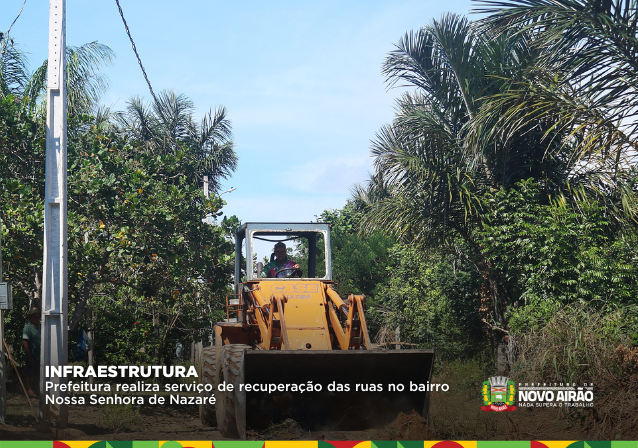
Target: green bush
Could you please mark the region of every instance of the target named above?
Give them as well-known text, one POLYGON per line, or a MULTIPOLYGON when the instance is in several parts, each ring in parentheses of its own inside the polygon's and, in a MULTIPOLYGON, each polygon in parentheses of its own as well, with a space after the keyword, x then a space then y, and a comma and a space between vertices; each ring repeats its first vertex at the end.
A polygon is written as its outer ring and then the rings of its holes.
POLYGON ((539 185, 529 180, 520 182, 508 190, 499 190, 486 196, 486 203, 493 211, 486 219, 480 235, 480 244, 493 272, 500 272, 509 295, 509 327, 516 332, 524 331, 528 328, 541 329, 558 310, 568 305, 588 305, 593 309, 614 308, 638 303, 638 238, 635 228, 627 223, 621 225, 618 215, 614 217, 608 207, 593 199, 580 201, 578 207, 559 202, 543 203, 539 185))
POLYGON ((478 288, 480 281, 477 274, 470 268, 454 260, 451 256, 438 252, 424 253, 414 246, 396 245, 387 252, 387 280, 377 287, 377 294, 370 304, 370 315, 379 327, 388 327, 393 331, 396 327, 400 327, 401 341, 415 344, 424 348, 434 348, 437 352, 437 359, 442 360, 473 357, 482 350, 485 342, 482 324, 476 311, 476 303, 479 299, 478 288))

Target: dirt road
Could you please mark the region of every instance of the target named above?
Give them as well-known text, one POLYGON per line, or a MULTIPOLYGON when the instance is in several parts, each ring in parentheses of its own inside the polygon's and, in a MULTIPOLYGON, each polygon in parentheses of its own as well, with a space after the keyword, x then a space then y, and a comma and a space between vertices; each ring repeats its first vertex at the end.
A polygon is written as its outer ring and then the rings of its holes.
MULTIPOLYGON (((480 399, 470 396, 434 393, 432 397, 431 418, 431 430, 419 415, 402 415, 386 427, 361 431, 305 431, 292 421, 276 425, 261 433, 249 431, 248 438, 255 440, 444 440, 561 440, 587 440, 586 421, 561 418, 551 409, 523 410, 504 413, 487 413, 480 410, 480 399)), ((199 420, 198 408, 192 405, 152 406, 142 406, 138 409, 130 406, 69 406, 69 427, 64 430, 56 431, 35 423, 24 394, 13 391, 8 393, 8 413, 5 426, 0 426, 0 439, 7 440, 223 440, 220 432, 213 428, 203 426, 199 420)), ((33 399, 32 404, 37 409, 38 401, 33 399)))

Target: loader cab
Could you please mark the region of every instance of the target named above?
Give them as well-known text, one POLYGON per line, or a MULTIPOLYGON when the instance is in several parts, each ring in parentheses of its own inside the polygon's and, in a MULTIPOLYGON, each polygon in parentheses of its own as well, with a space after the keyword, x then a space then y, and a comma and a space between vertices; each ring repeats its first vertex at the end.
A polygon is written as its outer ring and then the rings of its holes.
POLYGON ((278 242, 284 242, 287 247, 293 247, 300 243, 301 250, 293 255, 294 261, 302 265, 302 279, 325 280, 332 280, 329 224, 323 223, 246 223, 241 225, 237 231, 235 241, 235 290, 238 294, 242 280, 247 281, 292 280, 299 281, 299 278, 289 279, 277 279, 259 278, 257 271, 257 263, 263 260, 264 255, 269 257, 273 247, 278 242), (242 254, 244 258, 242 263, 242 254))

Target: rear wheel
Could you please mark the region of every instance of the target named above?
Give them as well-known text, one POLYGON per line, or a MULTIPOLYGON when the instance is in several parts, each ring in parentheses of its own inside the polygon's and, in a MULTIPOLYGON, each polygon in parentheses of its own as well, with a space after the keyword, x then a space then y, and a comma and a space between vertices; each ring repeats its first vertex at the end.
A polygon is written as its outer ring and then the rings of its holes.
MULTIPOLYGON (((201 383, 205 385, 210 384, 213 388, 212 392, 201 391, 200 395, 201 397, 210 396, 214 394, 217 395, 216 390, 217 385, 215 381, 216 375, 216 369, 215 354, 216 356, 215 346, 210 346, 203 349, 201 368, 201 383)), ((217 422, 215 406, 216 405, 209 403, 199 405, 200 417, 202 424, 214 427, 217 426, 217 422)))
POLYGON ((218 391, 216 395, 217 399, 215 409, 216 409, 217 425, 222 435, 227 438, 246 438, 245 421, 246 404, 245 391, 239 391, 239 384, 243 383, 244 373, 244 352, 251 347, 247 345, 235 344, 223 346, 221 350, 220 365, 217 370, 216 384, 220 384, 233 385, 233 391, 218 391))

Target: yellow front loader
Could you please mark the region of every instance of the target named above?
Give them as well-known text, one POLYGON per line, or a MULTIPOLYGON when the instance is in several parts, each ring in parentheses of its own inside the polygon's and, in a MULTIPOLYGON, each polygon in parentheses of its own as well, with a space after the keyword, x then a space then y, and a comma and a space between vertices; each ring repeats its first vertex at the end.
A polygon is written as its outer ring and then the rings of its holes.
POLYGON ((245 439, 247 427, 261 429, 290 417, 309 429, 328 428, 339 430, 365 429, 388 423, 400 412, 419 411, 426 419, 429 408, 429 393, 412 391, 411 385, 426 385, 430 382, 434 355, 433 350, 382 350, 371 343, 364 314, 365 296, 351 295, 344 301, 332 287, 329 225, 320 223, 245 223, 236 233, 235 295, 227 299, 227 318, 215 326, 214 345, 203 349, 200 380, 215 387, 216 404, 200 406, 200 416, 204 424, 218 427, 224 437, 245 439), (299 241, 308 260, 297 260, 307 272, 293 268, 284 269, 274 278, 261 277, 262 265, 255 262, 255 244, 268 248, 280 241, 299 241))

